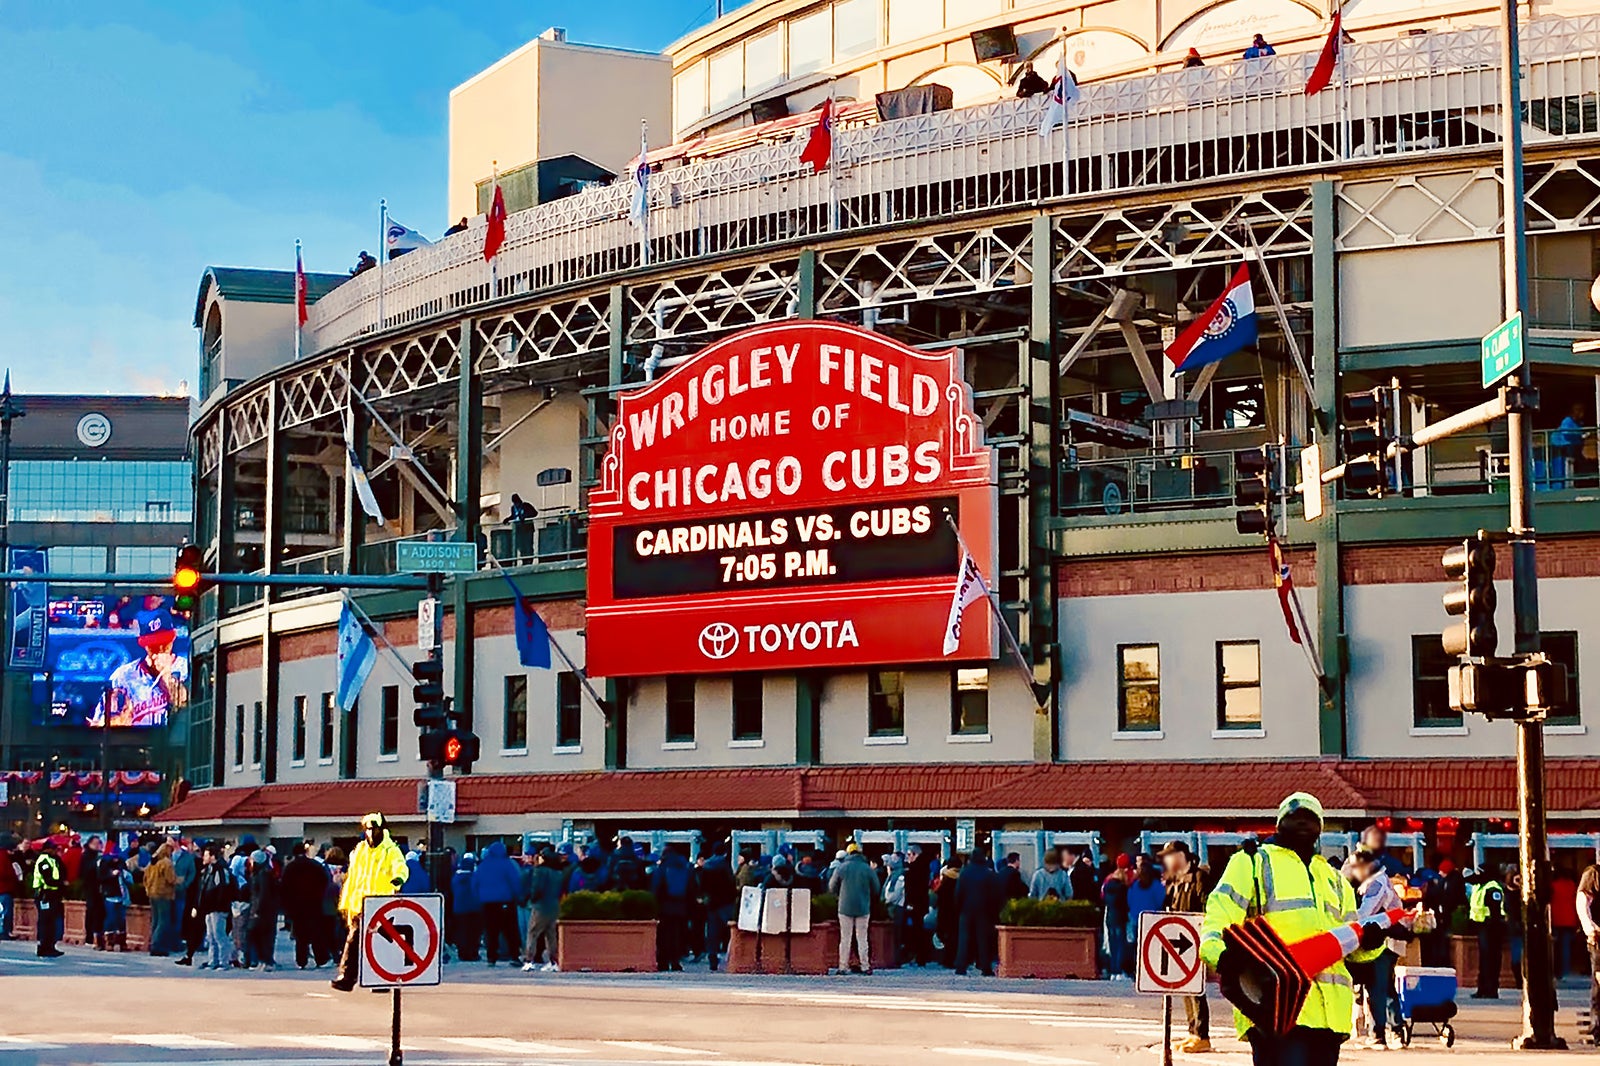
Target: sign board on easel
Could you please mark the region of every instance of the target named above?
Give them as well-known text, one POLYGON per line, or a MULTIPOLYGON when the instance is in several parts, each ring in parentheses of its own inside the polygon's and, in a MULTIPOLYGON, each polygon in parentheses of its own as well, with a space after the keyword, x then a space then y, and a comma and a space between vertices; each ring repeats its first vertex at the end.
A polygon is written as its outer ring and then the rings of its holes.
POLYGON ((1140 915, 1136 962, 1136 991, 1148 994, 1193 996, 1204 994, 1205 968, 1200 956, 1200 940, 1202 915, 1176 912, 1147 912, 1140 915))
POLYGON ((809 889, 778 889, 747 886, 741 892, 736 926, 742 931, 774 935, 785 933, 810 933, 810 907, 811 893, 809 889))

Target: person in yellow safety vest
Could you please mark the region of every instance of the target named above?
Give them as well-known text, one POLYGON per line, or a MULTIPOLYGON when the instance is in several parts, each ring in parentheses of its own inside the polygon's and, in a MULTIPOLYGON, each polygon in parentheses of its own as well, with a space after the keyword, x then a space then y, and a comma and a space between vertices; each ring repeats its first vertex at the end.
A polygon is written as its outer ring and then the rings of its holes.
POLYGON ((359 956, 363 903, 368 896, 396 894, 409 876, 404 856, 387 831, 382 813, 371 813, 362 817, 363 840, 351 851, 346 876, 338 899, 338 909, 346 924, 347 932, 336 976, 330 984, 336 989, 349 992, 355 988, 359 975, 359 956))
MULTIPOLYGON (((1355 921, 1357 906, 1351 884, 1317 852, 1324 814, 1317 798, 1299 791, 1284 799, 1278 810, 1276 835, 1266 844, 1234 853, 1221 878, 1208 897, 1201 939, 1201 956, 1214 969, 1224 953, 1223 930, 1260 914, 1285 942, 1292 943, 1355 921)), ((1351 977, 1342 961, 1314 976, 1310 992, 1292 1030, 1282 1036, 1261 1031, 1236 1011, 1236 1027, 1251 1045, 1255 1066, 1332 1066, 1338 1062, 1340 1045, 1350 1036, 1354 1003, 1351 977)), ((1382 949, 1387 923, 1373 922, 1362 929, 1359 948, 1350 957, 1360 962, 1374 958, 1382 949)))
POLYGON ((1507 934, 1506 896, 1504 887, 1496 878, 1493 867, 1485 867, 1466 878, 1472 886, 1469 893, 1469 917, 1477 932, 1479 951, 1478 987, 1471 998, 1477 999, 1498 999, 1502 957, 1507 934))
POLYGON ((37 956, 41 958, 57 958, 65 954, 56 947, 63 930, 63 899, 65 884, 62 866, 56 855, 56 843, 47 838, 39 844, 40 852, 32 868, 31 887, 35 898, 36 912, 37 956))

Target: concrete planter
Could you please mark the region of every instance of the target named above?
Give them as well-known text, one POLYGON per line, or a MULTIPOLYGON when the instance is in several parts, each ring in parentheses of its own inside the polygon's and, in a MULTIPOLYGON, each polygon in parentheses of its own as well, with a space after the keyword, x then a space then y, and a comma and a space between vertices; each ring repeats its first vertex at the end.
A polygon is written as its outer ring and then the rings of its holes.
MULTIPOLYGON (((1479 973, 1479 951, 1477 939, 1475 935, 1452 935, 1452 962, 1457 973, 1458 987, 1461 994, 1467 994, 1476 989, 1479 973)), ((1501 953, 1501 970, 1499 986, 1502 991, 1515 988, 1515 975, 1510 962, 1510 946, 1508 941, 1501 953)))
POLYGON ((13 937, 19 940, 34 940, 37 936, 37 914, 35 900, 16 898, 13 904, 13 937))
POLYGON ((1097 952, 1097 931, 1089 928, 1018 926, 999 926, 998 931, 998 977, 1056 979, 1064 978, 1098 979, 1097 952))
POLYGON ((756 935, 739 929, 731 922, 727 969, 729 973, 792 974, 820 975, 837 965, 839 941, 839 927, 837 922, 813 923, 809 933, 756 935))
POLYGON ((129 906, 126 920, 127 934, 127 948, 131 951, 147 951, 150 941, 152 921, 150 906, 129 906))
POLYGON ((870 924, 869 933, 869 947, 874 970, 883 969, 898 969, 899 961, 895 951, 893 922, 885 921, 881 922, 875 921, 870 924))
POLYGON ((579 921, 562 919, 557 926, 557 951, 558 965, 563 972, 653 972, 656 968, 657 921, 579 921))
POLYGON ((69 899, 64 902, 64 927, 62 942, 68 944, 84 944, 87 938, 86 901, 69 899))
MULTIPOLYGON (((127 948, 131 951, 147 951, 151 930, 151 914, 149 906, 129 906, 127 917, 127 948)), ((37 936, 37 914, 35 901, 31 899, 18 899, 14 901, 13 924, 13 937, 18 940, 35 940, 37 936)), ((83 943, 85 931, 85 906, 84 901, 65 901, 64 922, 67 931, 62 943, 83 943)))

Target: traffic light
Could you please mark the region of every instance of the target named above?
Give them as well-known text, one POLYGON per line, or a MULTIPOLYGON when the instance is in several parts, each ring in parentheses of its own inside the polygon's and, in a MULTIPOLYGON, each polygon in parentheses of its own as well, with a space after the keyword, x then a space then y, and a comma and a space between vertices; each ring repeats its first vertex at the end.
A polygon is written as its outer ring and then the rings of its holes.
POLYGON ((178 548, 172 580, 173 611, 184 616, 192 615, 198 607, 198 601, 205 588, 201 551, 197 545, 188 544, 178 548))
POLYGON ((1441 559, 1447 577, 1460 583, 1444 595, 1443 604, 1446 614, 1462 619, 1446 627, 1441 636, 1444 651, 1449 655, 1477 659, 1491 658, 1495 655, 1498 639, 1494 618, 1497 599, 1494 585, 1495 555, 1493 546, 1484 532, 1480 530, 1477 535, 1448 550, 1441 559))
POLYGON ((1243 509, 1236 512, 1236 531, 1242 535, 1269 535, 1274 526, 1272 486, 1272 445, 1265 445, 1259 448, 1238 451, 1234 455, 1234 503, 1243 509))
POLYGON ((415 683, 413 689, 414 713, 414 724, 425 730, 442 728, 446 723, 443 682, 443 666, 441 661, 432 657, 419 660, 411 665, 411 671, 415 683))
POLYGON ((442 760, 445 765, 454 767, 463 772, 470 771, 471 765, 478 759, 480 751, 480 740, 472 731, 452 727, 445 734, 442 747, 442 760))
POLYGON ((1375 388, 1369 391, 1345 394, 1341 399, 1341 433, 1343 441, 1345 462, 1343 479, 1349 494, 1382 496, 1388 485, 1386 454, 1389 442, 1387 419, 1388 389, 1375 388))

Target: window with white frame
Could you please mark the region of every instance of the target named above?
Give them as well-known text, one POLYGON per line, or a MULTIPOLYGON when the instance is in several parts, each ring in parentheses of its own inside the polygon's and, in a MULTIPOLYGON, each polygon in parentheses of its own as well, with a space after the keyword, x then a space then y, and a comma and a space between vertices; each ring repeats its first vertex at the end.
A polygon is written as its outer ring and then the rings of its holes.
POLYGON ((821 70, 831 64, 833 58, 832 37, 832 8, 825 6, 812 13, 788 22, 788 69, 790 79, 821 70))

